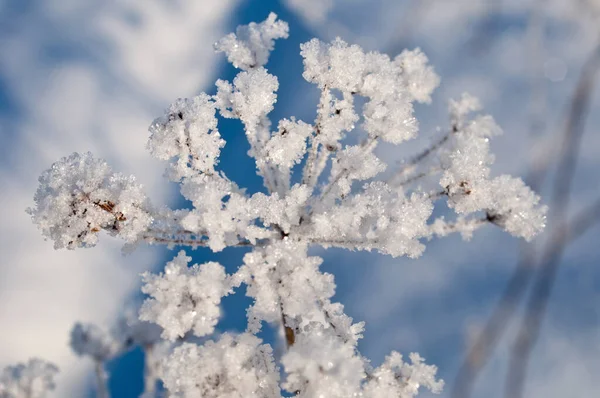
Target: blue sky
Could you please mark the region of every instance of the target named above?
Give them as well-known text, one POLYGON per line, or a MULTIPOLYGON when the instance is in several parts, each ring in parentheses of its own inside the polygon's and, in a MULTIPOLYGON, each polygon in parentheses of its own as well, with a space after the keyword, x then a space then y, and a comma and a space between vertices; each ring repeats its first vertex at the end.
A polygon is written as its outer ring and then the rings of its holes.
MULTIPOLYGON (((387 159, 396 159, 428 142, 437 128, 447 125, 446 100, 468 90, 478 96, 506 133, 492 144, 497 158, 495 173, 525 174, 530 159, 557 136, 580 68, 595 39, 594 20, 569 9, 566 1, 554 0, 544 13, 544 44, 540 62, 543 73, 555 62, 566 66, 566 76, 557 82, 531 76, 537 61, 531 61, 531 1, 505 0, 503 13, 487 15, 486 2, 429 0, 430 8, 415 13, 407 1, 334 1, 324 20, 312 21, 288 3, 268 0, 186 2, 142 1, 0 1, 0 171, 5 192, 1 193, 3 218, 0 272, 0 324, 10 326, 0 329, 0 367, 38 355, 61 364, 58 396, 93 396, 91 367, 68 352, 68 330, 75 321, 93 321, 108 328, 126 301, 138 299, 139 271, 160 269, 175 252, 147 247, 128 257, 121 257, 118 243, 108 239, 98 248, 75 253, 54 252, 27 219, 23 209, 31 204, 38 174, 55 160, 74 151, 92 150, 122 172, 134 174, 147 186, 154 201, 185 207, 174 186, 161 179, 163 165, 151 159, 144 149, 148 125, 173 99, 213 91, 216 78, 231 80, 237 72, 218 54, 212 54, 212 42, 241 24, 263 20, 272 10, 290 24, 290 39, 278 42, 268 67, 280 80, 279 98, 271 120, 294 116, 310 122, 314 115, 318 91, 303 80, 299 44, 315 36, 328 40, 339 35, 368 49, 396 53, 405 47, 422 47, 443 80, 432 105, 417 108, 423 141, 382 152, 387 159), (541 136, 530 136, 532 91, 536 86, 543 91, 545 131, 541 136), (477 41, 488 32, 492 39, 477 41), (410 26, 409 35, 400 28, 410 26)), ((490 227, 464 243, 457 237, 432 242, 420 260, 394 259, 373 254, 315 250, 325 258, 324 270, 335 273, 339 299, 353 318, 368 322, 361 350, 377 364, 393 349, 406 353, 416 351, 440 368, 440 375, 451 384, 469 335, 482 325, 515 265, 518 241, 490 227)), ((593 375, 600 371, 600 272, 597 267, 597 227, 570 247, 561 266, 543 335, 533 356, 527 397, 589 396, 599 386, 593 375)), ((599 89, 595 89, 575 181, 572 209, 583 206, 599 194, 598 163, 599 89)), ((247 143, 238 122, 224 120, 219 127, 226 142, 220 164, 230 177, 253 192, 263 189, 250 159, 246 157, 247 143)), ((113 397, 134 397, 141 389, 141 353, 135 351, 109 365, 113 397)), ((479 382, 477 396, 501 397, 506 357, 514 332, 512 328, 479 382)), ((245 296, 238 294, 224 301, 224 317, 219 329, 244 329, 245 296)), ((230 249, 216 255, 202 248, 192 253, 195 262, 219 261, 230 270, 239 264, 244 251, 230 249)))

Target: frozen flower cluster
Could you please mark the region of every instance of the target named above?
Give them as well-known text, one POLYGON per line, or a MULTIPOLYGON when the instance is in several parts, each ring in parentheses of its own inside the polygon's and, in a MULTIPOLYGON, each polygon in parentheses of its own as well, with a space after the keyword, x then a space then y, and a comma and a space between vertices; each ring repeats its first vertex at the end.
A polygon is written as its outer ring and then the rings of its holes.
POLYGON ((151 321, 163 327, 162 337, 173 341, 182 337, 191 330, 199 337, 211 334, 218 321, 220 314, 219 305, 222 297, 229 293, 228 283, 223 266, 215 262, 206 263, 188 268, 188 264, 191 259, 182 250, 175 259, 167 264, 163 275, 153 275, 146 272, 143 276, 145 284, 141 291, 151 297, 144 304, 140 312, 140 319, 144 321, 151 321))
POLYGON ((96 325, 90 324, 76 323, 71 332, 71 347, 76 354, 82 356, 88 356, 97 361, 103 361, 110 358, 118 348, 116 341, 106 332, 96 325))
POLYGON ((32 358, 27 363, 6 367, 0 374, 0 398, 43 398, 47 396, 47 392, 54 390, 55 386, 54 377, 58 372, 58 368, 54 365, 38 358, 32 358))
MULTIPOLYGON (((79 356, 89 358, 94 366, 95 370, 97 393, 98 398, 109 398, 110 394, 108 390, 107 383, 109 376, 104 367, 106 363, 115 359, 126 352, 136 347, 141 349, 145 354, 144 379, 144 394, 140 397, 147 398, 156 397, 157 385, 157 371, 160 361, 170 348, 170 343, 159 338, 163 329, 158 325, 140 320, 137 314, 137 309, 127 308, 111 330, 106 330, 92 323, 76 323, 73 327, 70 334, 70 345, 73 352, 79 356)), ((53 389, 52 377, 58 370, 48 364, 47 381, 43 390, 48 391, 53 389)), ((2 384, 0 379, 0 398, 16 398, 45 397, 40 386, 40 395, 2 395, 2 384)), ((30 360, 29 367, 33 367, 30 360)))
MULTIPOLYGON (((539 197, 518 178, 492 175, 489 139, 502 132, 490 116, 479 114, 480 103, 468 94, 450 103, 447 133, 392 171, 376 149, 381 145, 398 145, 417 136, 420 127, 412 109, 415 102, 428 103, 440 80, 421 50, 404 51, 395 58, 348 44, 339 38, 328 44, 315 39, 301 45, 305 78, 321 92, 314 121, 289 118, 272 125, 269 116, 277 101, 278 79, 265 67, 276 40, 288 37, 288 25, 272 14, 265 21, 240 27, 215 45, 240 72, 231 82, 218 80, 216 94, 176 100, 162 116, 151 122, 148 148, 155 157, 168 163, 166 176, 181 186, 181 193, 192 205, 190 209, 153 209, 136 180, 112 172, 104 162, 86 154, 63 158, 42 175, 31 213, 36 224, 58 249, 93 246, 101 229, 135 244, 143 242, 195 248, 203 245, 216 252, 228 247, 251 247, 236 271, 228 274, 218 262, 191 265, 183 250, 158 275, 144 273, 142 291, 148 295, 139 319, 160 325, 162 337, 175 343, 175 349, 161 361, 156 370, 171 396, 228 398, 253 396, 276 397, 291 393, 298 397, 414 397, 422 387, 438 393, 444 384, 435 377, 436 369, 414 353, 407 362, 395 351, 377 368, 356 349, 365 325, 345 315, 343 305, 332 301, 336 287, 333 276, 320 270, 322 258, 308 255, 310 246, 371 250, 394 256, 420 257, 428 240, 457 232, 466 237, 485 225, 495 225, 520 238, 531 239, 544 228, 546 207, 539 205, 539 197), (264 182, 264 191, 249 195, 217 167, 224 140, 218 130, 218 117, 240 119, 258 172, 264 182), (201 344, 184 340, 213 337, 220 317, 220 301, 244 284, 253 302, 247 312, 248 330, 237 335, 227 333, 201 344), (280 358, 257 336, 264 324, 279 326, 285 349, 280 358), (447 206, 456 214, 435 218, 431 215, 439 206, 447 206)), ((78 326, 73 331, 74 350, 101 360, 112 352, 112 344, 92 327, 78 326)))
POLYGON ((257 397, 270 398, 280 397, 278 369, 274 363, 272 349, 268 344, 262 344, 260 339, 249 333, 244 333, 239 335, 223 334, 217 341, 210 341, 201 346, 189 343, 185 343, 174 349, 172 355, 162 363, 161 374, 165 386, 174 397, 240 398, 249 397, 257 397))
POLYGON ((148 228, 152 221, 146 198, 140 185, 136 183, 134 177, 126 177, 112 171, 106 162, 93 157, 91 153, 79 154, 75 153, 58 161, 39 178, 40 186, 35 195, 36 207, 28 210, 43 234, 54 241, 55 248, 70 248, 96 245, 99 231, 104 230, 113 235, 118 235, 127 241, 134 242, 141 232, 148 228))

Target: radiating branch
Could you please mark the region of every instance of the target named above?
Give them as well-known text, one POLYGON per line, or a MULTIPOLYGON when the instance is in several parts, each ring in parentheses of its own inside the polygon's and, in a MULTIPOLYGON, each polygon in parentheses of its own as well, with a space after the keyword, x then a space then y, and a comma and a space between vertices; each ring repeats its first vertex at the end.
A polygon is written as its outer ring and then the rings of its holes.
MULTIPOLYGON (((188 246, 193 248, 200 247, 209 247, 209 242, 207 238, 203 236, 196 237, 194 236, 164 236, 148 234, 142 236, 142 239, 149 244, 163 244, 171 246, 188 246)), ((249 241, 241 240, 231 245, 226 245, 229 247, 255 247, 267 245, 267 241, 257 241, 255 244, 249 241)))
POLYGON ((429 157, 443 147, 448 141, 453 133, 457 133, 457 128, 454 126, 451 130, 447 132, 441 137, 436 140, 429 146, 424 149, 419 153, 404 163, 402 165, 399 170, 392 174, 387 180, 388 183, 394 186, 404 186, 414 182, 420 179, 434 174, 438 172, 442 171, 441 167, 433 167, 426 171, 422 171, 414 175, 419 165, 429 157))

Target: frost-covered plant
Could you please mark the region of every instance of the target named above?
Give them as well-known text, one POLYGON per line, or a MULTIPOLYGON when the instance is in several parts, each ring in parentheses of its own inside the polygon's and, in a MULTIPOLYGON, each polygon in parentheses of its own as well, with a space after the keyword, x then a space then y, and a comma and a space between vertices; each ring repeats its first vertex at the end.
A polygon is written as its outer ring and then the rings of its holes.
POLYGON ((141 347, 145 354, 144 387, 145 392, 144 397, 148 398, 153 397, 156 389, 156 376, 157 362, 161 355, 157 355, 156 351, 162 354, 163 349, 170 345, 160 339, 161 329, 158 325, 140 320, 132 309, 128 308, 119 319, 115 328, 109 333, 96 325, 88 323, 76 323, 72 329, 70 343, 73 350, 77 355, 89 357, 94 361, 98 394, 99 398, 109 398, 109 393, 106 386, 108 375, 104 369, 104 364, 134 347, 141 347))
POLYGON ((4 368, 0 374, 0 398, 42 398, 46 397, 47 392, 55 389, 54 377, 59 369, 54 365, 38 358, 34 358, 29 360, 26 364, 20 364, 4 368))
MULTIPOLYGON (((215 45, 240 72, 232 82, 217 80, 217 94, 177 100, 151 124, 148 148, 155 157, 169 162, 166 175, 181 186, 181 194, 192 203, 193 209, 154 209, 135 180, 112 172, 105 163, 86 153, 61 159, 42 175, 31 215, 45 236, 53 239, 57 248, 93 247, 102 229, 132 244, 143 242, 192 247, 205 246, 216 252, 232 246, 252 247, 237 270, 230 275, 216 262, 189 266, 190 259, 182 250, 159 275, 145 274, 143 292, 149 296, 141 309, 140 319, 161 325, 164 339, 179 343, 187 336, 207 337, 213 334, 220 316, 220 300, 245 283, 253 303, 247 311, 248 327, 242 335, 225 334, 202 345, 188 342, 178 346, 160 365, 157 373, 172 396, 201 397, 281 397, 285 390, 299 397, 414 397, 421 386, 438 393, 444 383, 435 379, 436 368, 425 364, 420 356, 411 353, 408 363, 395 351, 377 368, 356 350, 364 325, 345 315, 343 305, 331 301, 335 291, 333 276, 320 270, 321 257, 307 255, 311 245, 374 251, 394 256, 419 257, 429 239, 458 231, 467 237, 485 224, 494 224, 519 237, 529 240, 544 227, 546 208, 538 204, 539 198, 519 179, 508 176, 490 177, 489 139, 501 131, 490 116, 478 115, 479 103, 470 95, 451 102, 449 131, 428 148, 403 162, 401 169, 391 172, 375 150, 382 144, 398 145, 417 136, 418 123, 413 113, 413 102, 428 103, 439 79, 421 50, 405 51, 394 58, 345 43, 339 38, 328 44, 315 39, 301 45, 305 78, 321 91, 316 119, 310 123, 292 118, 279 121, 273 130, 268 116, 277 99, 278 80, 264 68, 275 40, 288 37, 288 26, 271 14, 264 22, 241 27, 215 45), (258 174, 263 178, 266 191, 249 195, 217 168, 220 151, 225 143, 218 130, 217 115, 242 121, 258 174), (272 348, 256 337, 264 322, 279 325, 286 348, 280 359, 274 357, 272 348), (443 202, 457 214, 455 221, 432 217, 434 208, 443 202)), ((100 344, 80 349, 97 357, 108 351, 111 344, 100 344)))

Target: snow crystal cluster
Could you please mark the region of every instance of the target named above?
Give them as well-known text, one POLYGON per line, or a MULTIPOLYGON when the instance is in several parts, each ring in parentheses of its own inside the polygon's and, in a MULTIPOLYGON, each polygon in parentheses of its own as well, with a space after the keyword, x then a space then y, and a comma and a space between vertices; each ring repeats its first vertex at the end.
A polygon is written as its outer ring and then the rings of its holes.
MULTIPOLYGON (((175 346, 156 369, 171 396, 200 397, 280 397, 287 392, 299 397, 414 397, 422 387, 438 393, 444 383, 435 379, 436 368, 425 364, 417 354, 411 354, 409 363, 394 351, 376 368, 356 348, 365 325, 346 316, 342 304, 331 301, 336 289, 333 276, 320 270, 322 258, 307 255, 312 245, 374 251, 395 256, 419 257, 429 239, 457 232, 468 238, 476 229, 492 223, 517 237, 531 239, 544 228, 546 208, 539 204, 539 198, 518 178, 491 175, 490 138, 502 132, 490 116, 481 115, 479 101, 468 95, 450 103, 448 131, 438 140, 401 164, 400 170, 391 170, 375 151, 379 145, 398 145, 417 136, 419 127, 413 111, 414 102, 428 103, 440 80, 420 50, 405 51, 394 58, 375 52, 367 52, 338 38, 329 44, 314 39, 301 46, 305 79, 321 91, 315 121, 285 119, 272 126, 269 116, 277 100, 278 80, 265 67, 276 40, 288 37, 288 25, 272 14, 263 22, 240 27, 215 45, 240 72, 232 82, 217 80, 216 94, 176 100, 162 116, 151 122, 148 148, 154 157, 168 162, 166 175, 181 186, 181 194, 192 203, 191 209, 153 209, 136 180, 112 172, 104 161, 79 153, 59 161, 43 174, 31 213, 33 220, 58 249, 94 246, 102 229, 127 241, 193 247, 205 246, 216 252, 228 247, 243 246, 251 248, 235 272, 228 274, 223 266, 215 262, 193 265, 182 250, 159 275, 143 274, 143 292, 149 295, 140 312, 140 319, 161 326, 145 336, 152 341, 159 334, 175 346), (219 154, 225 143, 218 129, 218 117, 241 120, 257 170, 264 182, 265 191, 249 195, 218 168, 219 154), (248 325, 245 333, 215 335, 222 299, 243 285, 254 303, 247 309, 248 325), (265 323, 280 326, 284 352, 276 360, 271 347, 256 336, 265 323), (445 203, 456 215, 432 218, 434 209, 445 203), (189 341, 189 337, 214 338, 200 345, 189 341)), ((73 330, 74 351, 101 360, 113 354, 114 345, 93 328, 80 325, 73 330)))
POLYGON ((212 333, 218 321, 220 314, 219 305, 222 297, 228 294, 230 290, 227 286, 226 275, 223 266, 215 262, 209 262, 187 268, 191 257, 184 256, 186 252, 182 251, 173 260, 167 264, 163 275, 153 275, 146 272, 143 276, 145 284, 142 288, 142 292, 151 296, 144 304, 140 311, 140 320, 153 322, 163 327, 162 337, 172 341, 182 337, 192 329, 195 335, 201 337, 212 333))
POLYGON ((136 183, 134 177, 126 177, 112 171, 105 161, 94 158, 91 153, 80 154, 75 153, 58 161, 39 178, 40 186, 35 196, 36 209, 27 209, 44 235, 54 240, 55 249, 93 246, 97 243, 99 231, 103 230, 132 242, 138 239, 140 233, 147 229, 152 220, 146 199, 140 185, 136 183))
POLYGON ((274 361, 271 347, 267 344, 262 344, 260 339, 249 333, 244 333, 239 335, 223 334, 215 341, 209 341, 201 346, 189 343, 185 343, 175 349, 170 357, 163 362, 161 371, 164 384, 172 397, 199 397, 222 398, 253 397, 270 398, 281 397, 279 386, 279 373, 274 361))
POLYGON ((46 397, 48 392, 55 389, 54 377, 58 372, 58 368, 52 364, 37 358, 32 358, 25 364, 20 364, 13 366, 6 367, 0 374, 0 398, 42 398, 46 397))

